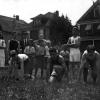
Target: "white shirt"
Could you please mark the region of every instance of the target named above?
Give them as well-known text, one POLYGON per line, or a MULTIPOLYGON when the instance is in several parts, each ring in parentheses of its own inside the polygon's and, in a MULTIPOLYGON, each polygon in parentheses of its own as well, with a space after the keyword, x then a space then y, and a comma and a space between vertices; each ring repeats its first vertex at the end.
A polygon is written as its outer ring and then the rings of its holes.
MULTIPOLYGON (((88 52, 86 49, 83 53, 83 55, 87 54, 88 52)), ((95 50, 94 53, 98 54, 100 53, 95 50)))
POLYGON ((71 40, 71 44, 76 44, 80 42, 80 40, 79 42, 80 36, 74 37, 73 36, 69 39, 71 40))
POLYGON ((6 47, 5 40, 1 39, 0 40, 0 47, 6 47))
POLYGON ((24 53, 28 54, 32 54, 35 53, 35 48, 34 47, 26 46, 24 52, 24 53))
POLYGON ((25 54, 18 54, 18 58, 19 57, 21 61, 26 61, 24 60, 28 59, 28 56, 25 54))

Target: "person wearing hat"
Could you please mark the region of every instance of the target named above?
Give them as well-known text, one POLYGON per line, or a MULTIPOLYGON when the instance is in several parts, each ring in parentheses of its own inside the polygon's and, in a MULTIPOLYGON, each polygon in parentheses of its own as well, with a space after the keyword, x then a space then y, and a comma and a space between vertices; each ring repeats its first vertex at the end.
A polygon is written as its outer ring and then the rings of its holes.
POLYGON ((80 57, 81 57, 81 54, 80 54, 80 40, 81 39, 79 35, 79 31, 78 28, 76 26, 73 27, 73 29, 72 29, 72 36, 71 37, 70 36, 67 43, 67 45, 69 49, 70 54, 69 55, 71 55, 69 56, 70 67, 72 72, 72 77, 75 76, 74 74, 75 73, 75 70, 74 69, 75 69, 75 66, 77 68, 79 67, 79 64, 80 64, 80 57), (76 66, 77 66, 77 67, 76 66))
POLYGON ((0 31, 0 67, 5 67, 5 51, 6 45, 5 40, 4 40, 2 35, 2 31, 0 31))

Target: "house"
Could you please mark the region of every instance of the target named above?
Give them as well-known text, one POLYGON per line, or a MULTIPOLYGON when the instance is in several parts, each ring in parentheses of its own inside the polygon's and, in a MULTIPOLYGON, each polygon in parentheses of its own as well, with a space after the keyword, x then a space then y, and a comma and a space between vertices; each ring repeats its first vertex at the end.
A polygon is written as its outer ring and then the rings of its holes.
POLYGON ((100 52, 100 44, 99 46, 100 40, 100 0, 97 0, 97 1, 93 3, 93 4, 86 12, 77 22, 77 26, 79 27, 80 31, 80 35, 82 39, 81 44, 81 49, 82 51, 87 48, 85 47, 89 44, 91 44, 95 45, 96 49, 100 52))
POLYGON ((50 40, 51 40, 52 44, 55 45, 59 45, 67 42, 68 37, 70 32, 71 32, 71 28, 72 26, 70 21, 69 23, 69 19, 66 17, 65 19, 64 16, 59 16, 59 11, 54 11, 56 12, 51 13, 53 12, 49 12, 45 14, 40 14, 37 16, 33 18, 32 19, 31 17, 32 21, 30 24, 32 25, 32 30, 30 34, 30 37, 35 40, 38 39, 38 35, 40 30, 42 30, 44 34, 45 39, 50 40))
MULTIPOLYGON (((5 40, 7 40, 11 39, 12 34, 15 33, 16 33, 20 36, 23 35, 21 34, 26 32, 24 31, 29 31, 30 30, 29 26, 24 20, 20 20, 19 17, 20 16, 16 16, 13 18, 1 15, 0 16, 0 30, 4 31, 3 32, 3 36, 5 40)), ((19 38, 18 37, 18 39, 19 39, 19 38)))
POLYGON ((42 30, 44 31, 45 39, 50 39, 50 27, 49 29, 51 22, 51 20, 55 17, 59 17, 59 12, 57 11, 53 13, 49 12, 43 15, 44 14, 39 14, 39 15, 33 18, 32 19, 31 17, 32 21, 30 24, 32 25, 32 29, 33 29, 30 35, 30 37, 34 39, 34 40, 37 39, 38 39, 38 34, 39 32, 37 31, 42 30))

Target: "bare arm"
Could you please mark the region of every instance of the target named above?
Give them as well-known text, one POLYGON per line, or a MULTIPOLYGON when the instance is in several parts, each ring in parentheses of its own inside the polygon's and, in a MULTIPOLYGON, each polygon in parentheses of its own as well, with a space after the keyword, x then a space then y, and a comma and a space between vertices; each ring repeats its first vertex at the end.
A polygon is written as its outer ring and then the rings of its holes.
POLYGON ((80 81, 82 74, 84 66, 86 62, 85 54, 83 54, 81 60, 80 64, 79 75, 78 80, 80 81))
POLYGON ((83 54, 81 60, 80 68, 82 69, 83 68, 85 63, 86 63, 86 54, 83 54))
POLYGON ((67 43, 67 46, 70 47, 75 48, 79 48, 80 46, 80 40, 81 42, 80 36, 77 41, 77 43, 73 44, 71 43, 71 39, 70 37, 67 43))
POLYGON ((63 68, 65 69, 66 67, 66 65, 63 57, 61 56, 59 60, 60 60, 61 63, 63 68))

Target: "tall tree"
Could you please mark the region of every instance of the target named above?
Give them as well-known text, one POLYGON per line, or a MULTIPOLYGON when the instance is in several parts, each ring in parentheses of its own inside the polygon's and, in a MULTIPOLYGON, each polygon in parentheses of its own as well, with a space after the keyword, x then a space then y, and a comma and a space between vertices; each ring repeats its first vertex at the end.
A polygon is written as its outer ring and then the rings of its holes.
POLYGON ((59 43, 60 42, 62 44, 67 42, 68 38, 70 35, 72 29, 72 25, 71 22, 67 16, 65 18, 64 15, 63 15, 60 17, 61 16, 55 17, 51 20, 50 31, 51 29, 51 37, 53 38, 51 38, 54 42, 55 43, 59 43))

